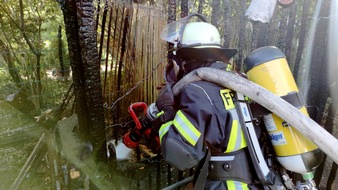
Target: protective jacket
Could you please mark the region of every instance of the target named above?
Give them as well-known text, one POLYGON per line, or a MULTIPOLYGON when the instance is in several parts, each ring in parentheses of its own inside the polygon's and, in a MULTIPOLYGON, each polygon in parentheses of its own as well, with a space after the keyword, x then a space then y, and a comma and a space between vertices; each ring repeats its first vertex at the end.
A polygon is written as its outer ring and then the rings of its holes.
MULTIPOLYGON (((231 90, 210 82, 204 81, 196 81, 186 85, 175 98, 175 103, 177 111, 173 120, 166 123, 161 126, 159 133, 161 144, 161 149, 164 159, 170 164, 181 170, 189 169, 195 166, 203 164, 200 160, 205 160, 207 150, 211 152, 208 169, 208 179, 205 184, 205 189, 249 189, 249 184, 253 183, 254 177, 251 173, 254 173, 250 162, 248 158, 249 156, 246 149, 247 145, 243 135, 236 111, 234 101, 236 101, 235 93, 231 90)), ((223 63, 217 62, 207 66, 225 70, 227 66, 223 63)))

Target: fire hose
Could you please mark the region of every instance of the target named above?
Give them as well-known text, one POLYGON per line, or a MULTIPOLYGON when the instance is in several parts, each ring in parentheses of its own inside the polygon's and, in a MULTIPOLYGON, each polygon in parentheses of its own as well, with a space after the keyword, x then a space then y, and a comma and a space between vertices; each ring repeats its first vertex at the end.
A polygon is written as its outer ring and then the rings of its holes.
POLYGON ((306 116, 293 106, 281 98, 275 95, 261 86, 234 73, 212 68, 205 68, 200 68, 193 71, 188 74, 177 83, 173 88, 174 95, 177 95, 181 89, 187 84, 192 82, 201 80, 210 81, 243 94, 261 105, 287 122, 318 146, 322 151, 337 163, 338 163, 338 147, 333 145, 338 145, 338 140, 310 118, 306 116))

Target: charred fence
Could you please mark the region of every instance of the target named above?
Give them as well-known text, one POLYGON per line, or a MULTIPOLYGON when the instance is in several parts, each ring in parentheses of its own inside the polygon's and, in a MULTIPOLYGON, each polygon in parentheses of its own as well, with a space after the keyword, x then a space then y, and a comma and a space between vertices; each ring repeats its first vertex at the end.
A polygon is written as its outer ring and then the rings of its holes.
MULTIPOLYGON (((130 129, 131 119, 127 110, 131 103, 139 102, 152 103, 158 94, 158 87, 164 83, 163 73, 168 61, 167 52, 171 47, 164 41, 160 39, 161 31, 168 22, 174 21, 191 13, 201 13, 220 30, 224 47, 237 48, 239 52, 231 61, 239 71, 242 67, 243 61, 254 49, 264 46, 276 46, 284 52, 298 85, 307 87, 307 106, 311 118, 337 137, 337 103, 330 92, 338 89, 338 82, 329 77, 327 53, 328 31, 328 25, 332 17, 328 11, 332 0, 295 0, 293 4, 285 7, 276 5, 268 22, 253 21, 246 16, 246 11, 253 1, 241 0, 190 0, 167 0, 112 0, 102 1, 94 1, 96 8, 95 13, 99 62, 100 66, 105 124, 106 141, 121 138, 124 133, 130 129), (309 70, 309 76, 305 78, 304 70, 309 70), (314 45, 310 49, 311 41, 314 45), (310 61, 305 63, 310 56, 310 61), (309 83, 304 85, 304 80, 309 83)), ((7 67, 11 76, 1 77, 1 83, 5 85, 1 89, 1 98, 11 100, 16 97, 20 101, 28 101, 27 105, 21 109, 31 109, 42 102, 38 99, 42 97, 46 108, 50 106, 62 109, 74 99, 74 91, 71 80, 72 73, 61 65, 61 69, 53 68, 44 63, 56 61, 52 59, 59 56, 62 61, 62 52, 54 50, 41 53, 41 79, 36 78, 34 65, 35 59, 29 58, 27 51, 19 52, 14 52, 13 57, 22 67, 15 68, 7 67), (30 94, 20 94, 20 86, 24 84, 30 94), (55 88, 62 88, 63 92, 52 93, 55 88), (20 69, 24 74, 17 76, 16 69, 20 69), (16 84, 6 84, 12 79, 16 80, 16 84), (42 84, 42 92, 38 91, 38 84, 42 84), (65 94, 61 101, 53 101, 65 94), (50 53, 54 55, 45 56, 50 53)), ((176 183, 192 175, 194 171, 179 171, 155 156, 151 158, 138 159, 135 163, 127 165, 120 163, 112 164, 114 172, 110 177, 117 189, 160 189, 176 183)), ((325 157, 323 162, 317 169, 315 175, 316 184, 323 189, 334 189, 338 187, 337 164, 330 159, 325 157)), ((11 63, 8 50, 1 49, 1 61, 11 63)), ((45 122, 50 115, 49 110, 44 110, 38 119, 45 122)), ((73 111, 71 105, 69 110, 73 111)))
MULTIPOLYGON (((164 41, 160 41, 160 33, 166 23, 195 12, 205 15, 210 22, 220 29, 224 47, 237 48, 240 52, 231 60, 236 67, 240 71, 244 59, 254 49, 264 46, 275 46, 285 52, 289 65, 293 72, 295 78, 298 83, 304 82, 303 71, 305 69, 304 56, 311 56, 312 60, 310 66, 311 74, 307 104, 311 117, 331 132, 336 131, 336 105, 329 95, 328 78, 322 77, 316 71, 328 74, 325 62, 328 23, 330 19, 328 8, 331 0, 325 0, 321 3, 319 17, 314 17, 318 1, 297 0, 289 6, 281 6, 277 5, 269 22, 251 21, 245 14, 251 2, 245 0, 237 1, 226 0, 222 1, 178 1, 174 0, 164 1, 114 1, 101 3, 98 19, 98 31, 101 35, 100 40, 100 53, 102 66, 105 68, 103 84, 104 92, 108 135, 120 134, 113 129, 131 120, 127 112, 127 107, 134 102, 142 101, 148 104, 152 103, 157 93, 156 87, 163 83, 163 71, 167 61, 166 52, 168 48, 164 41), (310 29, 314 22, 318 23, 314 31, 315 36, 311 38, 310 29), (313 54, 306 54, 312 41, 316 44, 312 50, 313 54), (325 96, 317 95, 324 92, 325 96)), ((336 177, 337 165, 327 158, 319 167, 316 173, 316 183, 325 188, 332 188, 336 177)), ((166 185, 171 184, 188 176, 192 171, 173 173, 174 169, 168 166, 167 171, 166 185)), ((156 177, 149 176, 153 180, 162 178, 161 169, 156 177)), ((163 187, 163 179, 157 185, 163 187)), ((162 162, 158 167, 164 166, 162 162)))

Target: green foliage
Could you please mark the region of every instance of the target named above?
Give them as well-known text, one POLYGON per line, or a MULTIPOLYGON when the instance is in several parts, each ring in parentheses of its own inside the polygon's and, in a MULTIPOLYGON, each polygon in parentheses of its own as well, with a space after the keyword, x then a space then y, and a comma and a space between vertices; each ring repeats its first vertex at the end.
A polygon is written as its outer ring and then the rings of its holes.
POLYGON ((62 47, 64 62, 67 70, 69 66, 66 35, 64 31, 63 15, 57 2, 53 0, 44 1, 34 0, 27 1, 23 0, 15 1, 0 0, 0 42, 3 42, 3 47, 0 47, 0 67, 1 71, 0 76, 0 89, 8 85, 20 88, 25 91, 38 109, 43 109, 48 106, 55 106, 59 104, 65 89, 68 89, 69 82, 58 81, 59 77, 48 75, 49 70, 53 68, 60 69, 58 31, 60 25, 62 28, 62 47), (20 84, 16 84, 9 74, 9 70, 17 70, 21 80, 20 84), (42 105, 37 99, 42 98, 42 105), (37 73, 38 66, 41 72, 37 73), (42 88, 37 85, 41 82, 42 88), (20 6, 20 1, 22 1, 22 6, 20 6))

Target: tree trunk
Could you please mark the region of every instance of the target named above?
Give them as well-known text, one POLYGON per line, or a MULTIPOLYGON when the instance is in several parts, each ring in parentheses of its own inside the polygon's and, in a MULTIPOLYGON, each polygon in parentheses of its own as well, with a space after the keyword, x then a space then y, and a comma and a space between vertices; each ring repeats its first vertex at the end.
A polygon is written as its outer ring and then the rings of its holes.
MULTIPOLYGON (((311 82, 308 93, 307 101, 307 105, 318 109, 310 109, 309 112, 310 117, 316 121, 316 122, 320 123, 323 115, 326 103, 326 100, 328 96, 328 80, 329 82, 327 66, 328 66, 327 58, 328 26, 329 19, 321 19, 317 26, 314 41, 314 45, 312 53, 311 65, 310 72, 310 82, 311 82)), ((330 4, 330 0, 324 0, 320 12, 320 18, 325 18, 329 16, 329 12, 330 4)))
POLYGON ((292 63, 291 56, 293 41, 294 30, 295 24, 295 17, 296 13, 297 5, 296 3, 293 3, 290 8, 289 20, 287 29, 286 40, 285 54, 289 65, 292 63))
POLYGON ((19 88, 22 87, 21 80, 19 72, 16 68, 10 52, 11 52, 10 50, 2 40, 0 38, 0 51, 5 52, 7 52, 1 54, 4 60, 7 64, 9 73, 12 78, 14 82, 19 88))
POLYGON ((105 140, 104 125, 105 127, 104 118, 104 112, 103 107, 102 92, 100 72, 100 63, 97 46, 97 35, 95 21, 95 8, 94 3, 90 0, 78 0, 77 3, 77 11, 79 27, 79 37, 81 49, 81 53, 83 62, 85 78, 84 85, 86 93, 86 99, 87 105, 89 112, 90 135, 94 146, 94 150, 99 148, 100 144, 105 140))
POLYGON ((211 24, 217 27, 217 29, 219 25, 218 20, 219 22, 220 12, 220 0, 213 0, 212 5, 212 11, 211 20, 211 24))
POLYGON ((188 16, 189 10, 188 4, 188 0, 181 0, 181 18, 188 16))
POLYGON ((258 21, 251 21, 252 27, 252 31, 251 44, 250 51, 254 51, 252 50, 256 49, 258 40, 259 31, 261 27, 261 24, 264 24, 258 21))
MULTIPOLYGON (((328 114, 326 117, 326 121, 324 125, 325 130, 332 134, 334 125, 334 121, 337 111, 338 102, 331 102, 329 106, 328 113, 328 114)), ((316 170, 314 179, 315 179, 316 184, 320 184, 320 182, 322 178, 324 170, 327 157, 327 155, 324 155, 322 163, 320 164, 316 170)), ((327 185, 331 184, 330 183, 328 179, 327 185)), ((336 165, 334 162, 333 165, 336 165)), ((329 187, 331 186, 326 186, 329 187)), ((331 174, 330 175, 331 177, 331 174)))
POLYGON ((65 71, 63 57, 63 50, 62 37, 61 26, 59 26, 58 33, 58 46, 59 56, 60 66, 62 77, 65 77, 65 71))
POLYGON ((286 38, 287 22, 288 14, 288 10, 290 9, 285 8, 283 9, 282 10, 282 14, 280 15, 281 17, 279 23, 279 29, 278 33, 279 33, 278 39, 278 43, 277 47, 283 52, 285 52, 286 38))
POLYGON ((172 22, 176 20, 176 0, 168 0, 168 23, 172 22))
POLYGON ((77 18, 77 11, 76 4, 75 0, 63 0, 59 2, 63 13, 66 31, 70 61, 70 63, 73 75, 73 79, 75 100, 75 113, 77 114, 78 118, 80 134, 84 136, 89 134, 89 128, 90 124, 89 120, 89 111, 86 104, 86 92, 84 87, 84 83, 85 79, 83 73, 84 73, 83 62, 81 56, 81 47, 79 41, 79 36, 78 32, 79 28, 77 18))
POLYGON ((257 41, 255 49, 256 48, 257 48, 265 46, 268 44, 269 32, 269 23, 260 23, 259 25, 259 29, 258 29, 259 31, 257 37, 257 41))
MULTIPOLYGON (((104 35, 106 22, 108 11, 108 1, 106 0, 105 3, 102 19, 101 30, 100 42, 99 47, 99 60, 101 66, 102 55, 104 40, 105 36, 104 35)), ((103 84, 103 93, 105 96, 106 92, 106 84, 108 69, 108 64, 109 50, 110 36, 111 28, 111 24, 112 18, 111 20, 112 9, 110 9, 110 16, 108 28, 108 32, 107 34, 108 36, 106 40, 107 40, 106 52, 105 65, 105 74, 103 84)), ((96 31, 97 29, 99 20, 99 16, 97 16, 96 25, 96 31)), ((100 7, 98 4, 98 11, 100 11, 100 7)))
MULTIPOLYGON (((20 12, 20 21, 19 28, 21 32, 22 35, 33 54, 36 56, 36 79, 37 83, 36 87, 36 91, 38 98, 38 102, 37 100, 38 106, 39 109, 42 105, 42 100, 41 91, 42 93, 41 75, 40 71, 41 67, 40 63, 41 61, 41 52, 38 45, 38 48, 34 47, 34 45, 30 39, 27 35, 25 29, 24 11, 23 4, 22 0, 19 0, 20 12)), ((38 44, 41 42, 41 20, 39 23, 38 40, 38 44)))
POLYGON ((37 95, 39 96, 38 100, 39 106, 38 104, 38 108, 41 108, 43 105, 42 98, 41 94, 42 96, 42 91, 41 74, 41 54, 40 52, 36 54, 36 73, 37 87, 36 92, 37 90, 37 95))
MULTIPOLYGON (((108 28, 106 41, 107 41, 106 47, 106 51, 105 66, 105 72, 104 81, 103 86, 104 84, 103 90, 103 94, 106 95, 106 86, 108 71, 108 67, 110 51, 111 34, 112 23, 113 17, 112 15, 113 11, 112 9, 110 10, 109 19, 108 28)), ((103 45, 104 44, 100 45, 100 50, 101 52, 101 48, 103 45)), ((101 38, 103 38, 103 35, 101 35, 101 38)), ((99 55, 100 57, 100 61, 101 59, 101 55, 99 55)), ((112 65, 110 69, 114 68, 112 67, 112 65)), ((102 42, 103 44, 103 40, 101 40, 102 42)), ((111 73, 111 70, 110 71, 111 73)))
POLYGON ((304 0, 303 4, 302 15, 300 30, 298 34, 299 38, 298 46, 297 51, 295 63, 293 66, 293 76, 297 81, 299 68, 300 67, 300 63, 304 47, 305 40, 308 22, 308 11, 310 3, 310 1, 306 0, 304 0))
POLYGON ((240 18, 239 35, 238 50, 239 48, 238 55, 238 59, 236 63, 235 69, 238 71, 242 70, 241 69, 244 55, 243 54, 245 45, 245 28, 246 18, 244 15, 246 8, 246 0, 241 0, 240 7, 240 15, 242 15, 240 18))
POLYGON ((203 10, 203 5, 205 1, 206 0, 199 0, 198 11, 199 14, 202 14, 203 10))
POLYGON ((224 42, 223 47, 225 48, 229 48, 230 44, 231 26, 231 17, 230 10, 231 10, 230 6, 230 2, 229 0, 225 0, 223 1, 224 11, 224 34, 223 39, 224 37, 224 42))
MULTIPOLYGON (((100 41, 99 56, 99 60, 101 60, 103 48, 103 44, 105 27, 107 15, 108 9, 108 1, 105 1, 104 12, 103 12, 101 28, 102 28, 101 32, 100 41)), ((96 31, 97 29, 97 25, 99 21, 99 16, 97 16, 96 27, 96 31)), ((98 4, 98 11, 100 10, 100 6, 98 4)), ((110 30, 110 27, 108 27, 108 30, 110 30)), ((109 33, 108 34, 109 36, 109 33)))
MULTIPOLYGON (((176 0, 168 0, 168 21, 166 22, 170 23, 176 20, 176 0)), ((168 50, 172 49, 173 47, 174 49, 174 44, 170 43, 168 43, 168 50)), ((171 54, 168 54, 168 62, 171 58, 172 60, 173 54, 169 53, 171 54)))
MULTIPOLYGON (((97 5, 97 9, 96 13, 97 13, 95 25, 95 29, 97 32, 100 16, 101 8, 100 4, 101 6, 101 0, 98 0, 97 5)), ((107 0, 106 0, 104 10, 104 12, 106 12, 108 7, 106 7, 107 3, 107 0)), ((102 19, 105 20, 105 18, 102 19)), ((102 27, 103 29, 105 28, 103 27, 102 27)))

